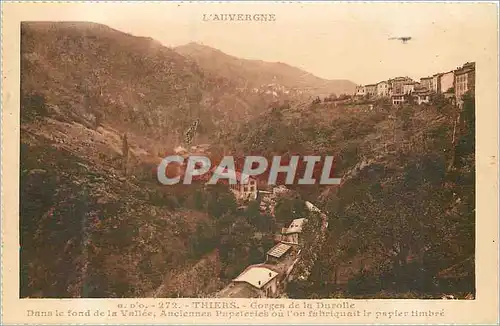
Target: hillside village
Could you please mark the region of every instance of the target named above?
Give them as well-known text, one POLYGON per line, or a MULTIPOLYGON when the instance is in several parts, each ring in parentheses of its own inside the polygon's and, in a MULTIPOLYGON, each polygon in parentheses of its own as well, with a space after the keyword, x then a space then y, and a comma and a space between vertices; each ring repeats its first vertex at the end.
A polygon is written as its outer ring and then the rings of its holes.
POLYGON ((413 80, 409 77, 398 77, 372 84, 357 86, 354 95, 358 98, 372 99, 377 98, 390 98, 393 105, 398 105, 412 100, 417 104, 429 103, 433 94, 441 94, 448 100, 460 106, 463 104, 462 97, 468 91, 474 92, 475 82, 475 62, 467 62, 462 66, 450 71, 441 73, 437 73, 432 76, 422 77, 419 82, 413 80))

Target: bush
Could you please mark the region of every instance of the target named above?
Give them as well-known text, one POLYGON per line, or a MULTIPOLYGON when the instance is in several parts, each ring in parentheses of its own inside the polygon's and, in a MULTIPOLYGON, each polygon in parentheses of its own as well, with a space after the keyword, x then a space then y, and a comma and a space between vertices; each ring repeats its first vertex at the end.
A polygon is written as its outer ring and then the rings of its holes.
POLYGON ((38 117, 48 116, 48 111, 46 103, 46 99, 44 95, 36 93, 34 94, 21 94, 21 118, 27 119, 29 120, 34 119, 38 117))
POLYGON ((363 294, 363 295, 376 293, 381 291, 381 285, 380 281, 378 277, 362 269, 356 276, 348 281, 348 292, 353 295, 358 295, 363 294))

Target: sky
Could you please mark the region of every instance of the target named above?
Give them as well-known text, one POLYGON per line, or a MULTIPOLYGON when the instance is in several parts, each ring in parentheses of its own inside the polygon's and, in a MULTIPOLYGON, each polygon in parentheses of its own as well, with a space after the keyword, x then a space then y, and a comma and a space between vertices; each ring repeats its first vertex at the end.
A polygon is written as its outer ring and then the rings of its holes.
POLYGON ((98 22, 134 35, 152 37, 167 46, 175 46, 195 42, 216 48, 228 54, 243 58, 286 63, 303 69, 320 77, 330 79, 347 79, 359 84, 368 84, 398 76, 408 76, 418 78, 454 69, 468 61, 477 61, 497 48, 497 7, 493 3, 329 3, 325 2, 307 3, 254 3, 250 2, 230 3, 130 3, 69 3, 63 4, 39 3, 36 11, 23 13, 23 20, 73 20, 98 22), (276 14, 275 22, 229 22, 203 21, 202 15, 218 13, 276 14), (389 37, 411 36, 412 40, 405 44, 389 37))

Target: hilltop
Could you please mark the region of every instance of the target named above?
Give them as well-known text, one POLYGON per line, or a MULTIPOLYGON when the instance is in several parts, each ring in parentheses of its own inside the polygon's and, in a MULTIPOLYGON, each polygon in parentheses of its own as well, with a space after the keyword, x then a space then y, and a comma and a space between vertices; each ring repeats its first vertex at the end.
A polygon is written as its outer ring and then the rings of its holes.
POLYGON ((320 78, 301 69, 279 62, 267 62, 259 60, 251 60, 234 57, 214 48, 196 43, 191 43, 174 48, 179 53, 194 60, 197 64, 205 70, 213 72, 232 80, 236 81, 239 86, 249 88, 264 89, 268 86, 281 87, 289 92, 293 91, 315 96, 327 96, 333 93, 337 95, 344 94, 353 94, 356 85, 352 82, 347 80, 328 80, 320 78))
POLYGON ((22 116, 30 115, 35 106, 40 107, 38 113, 66 122, 77 122, 91 128, 106 124, 121 132, 127 132, 147 139, 146 145, 156 152, 175 147, 182 139, 185 129, 196 119, 200 120, 199 138, 202 142, 215 134, 217 130, 230 128, 233 121, 238 119, 243 121, 266 107, 271 100, 257 94, 237 92, 237 82, 220 75, 205 71, 191 60, 150 38, 132 36, 100 24, 81 22, 67 22, 61 23, 37 22, 21 24, 21 40, 22 116))

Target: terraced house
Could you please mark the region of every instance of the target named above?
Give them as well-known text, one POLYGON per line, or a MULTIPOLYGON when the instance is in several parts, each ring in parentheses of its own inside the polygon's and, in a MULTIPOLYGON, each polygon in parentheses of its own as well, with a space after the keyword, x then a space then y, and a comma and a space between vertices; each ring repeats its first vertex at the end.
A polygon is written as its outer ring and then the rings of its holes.
POLYGON ((371 97, 377 95, 377 84, 368 84, 370 85, 365 85, 365 90, 367 95, 371 97))
POLYGON ((389 96, 389 85, 387 81, 382 81, 378 83, 377 84, 377 96, 381 97, 385 97, 389 96))
POLYGON ((463 104, 462 97, 464 94, 470 91, 473 95, 475 91, 475 63, 473 62, 471 63, 465 63, 462 67, 455 70, 455 95, 456 103, 460 106, 463 104))
POLYGON ((461 67, 447 72, 433 74, 435 75, 420 78, 420 82, 416 82, 409 77, 396 77, 389 80, 363 86, 361 85, 356 88, 356 95, 365 95, 365 94, 379 98, 390 97, 393 105, 399 105, 405 103, 410 93, 417 104, 430 103, 432 94, 441 94, 452 103, 461 104, 462 97, 466 92, 470 91, 474 92, 475 76, 475 62, 468 62, 461 67))

